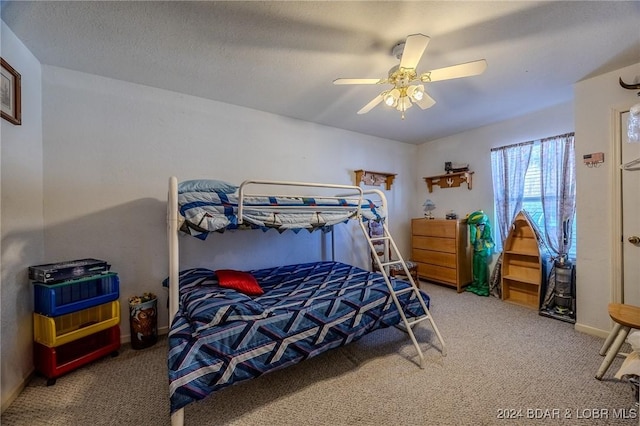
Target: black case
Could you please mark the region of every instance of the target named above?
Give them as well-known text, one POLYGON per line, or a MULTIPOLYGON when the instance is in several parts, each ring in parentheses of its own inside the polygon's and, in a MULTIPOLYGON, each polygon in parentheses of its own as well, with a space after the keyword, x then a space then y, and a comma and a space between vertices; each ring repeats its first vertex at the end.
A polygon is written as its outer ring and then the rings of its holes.
POLYGON ((33 266, 28 267, 30 280, 37 281, 42 283, 49 284, 76 278, 108 272, 111 266, 105 261, 90 258, 33 266))

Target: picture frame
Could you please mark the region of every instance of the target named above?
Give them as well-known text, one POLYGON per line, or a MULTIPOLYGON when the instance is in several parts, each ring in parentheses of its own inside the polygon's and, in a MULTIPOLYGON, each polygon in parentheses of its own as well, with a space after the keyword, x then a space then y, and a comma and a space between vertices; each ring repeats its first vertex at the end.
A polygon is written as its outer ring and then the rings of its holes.
POLYGON ((16 125, 21 125, 21 75, 2 58, 0 58, 0 114, 2 118, 16 125))

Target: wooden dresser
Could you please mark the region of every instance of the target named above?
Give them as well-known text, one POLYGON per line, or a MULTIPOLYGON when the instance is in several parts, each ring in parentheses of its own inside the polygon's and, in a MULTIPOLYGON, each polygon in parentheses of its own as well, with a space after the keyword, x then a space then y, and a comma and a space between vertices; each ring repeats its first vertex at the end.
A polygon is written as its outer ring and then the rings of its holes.
POLYGON ((418 274, 420 278, 454 287, 461 292, 466 285, 472 282, 472 248, 468 243, 468 235, 466 219, 458 220, 434 219, 414 218, 412 222, 412 260, 418 264, 418 274))

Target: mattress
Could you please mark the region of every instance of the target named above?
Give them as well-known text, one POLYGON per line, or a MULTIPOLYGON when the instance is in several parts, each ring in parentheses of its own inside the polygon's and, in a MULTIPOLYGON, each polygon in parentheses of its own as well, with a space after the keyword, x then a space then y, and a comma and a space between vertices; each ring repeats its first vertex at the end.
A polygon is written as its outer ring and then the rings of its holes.
MULTIPOLYGON (((180 307, 170 329, 168 362, 170 383, 171 412, 175 411, 226 387, 293 364, 354 341, 375 329, 397 325, 402 321, 382 275, 338 262, 317 262, 248 271, 258 282, 264 291, 262 295, 253 297, 219 286, 215 271, 201 268, 185 270, 180 273, 180 307)), ((419 317, 425 314, 414 292, 408 292, 397 296, 407 317, 419 317)), ((397 290, 409 287, 410 283, 392 278, 393 287, 397 290)), ((428 307, 429 299, 423 292, 423 297, 428 307)))
POLYGON ((299 231, 330 230, 332 226, 356 217, 359 210, 365 220, 374 220, 379 221, 384 219, 383 209, 371 200, 365 200, 361 203, 355 198, 288 197, 284 196, 248 196, 243 199, 243 224, 241 225, 238 216, 239 195, 216 192, 193 191, 180 193, 177 198, 180 215, 184 218, 181 231, 204 240, 210 232, 222 232, 229 229, 248 228, 267 230, 275 229, 281 232, 288 230, 299 231))

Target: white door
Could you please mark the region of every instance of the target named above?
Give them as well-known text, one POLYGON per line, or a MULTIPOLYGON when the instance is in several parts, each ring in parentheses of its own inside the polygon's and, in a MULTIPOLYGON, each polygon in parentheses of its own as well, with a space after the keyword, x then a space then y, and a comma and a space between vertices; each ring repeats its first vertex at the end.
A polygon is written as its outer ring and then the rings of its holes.
MULTIPOLYGON (((622 225, 623 295, 622 302, 640 307, 640 242, 635 242, 636 238, 640 241, 640 163, 633 166, 634 170, 622 170, 622 225)), ((622 136, 621 141, 621 161, 623 165, 640 158, 640 143, 629 143, 626 129, 629 113, 625 112, 621 117, 622 136)))

